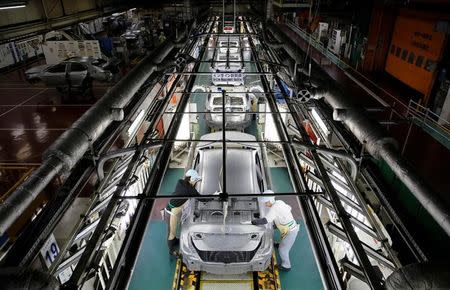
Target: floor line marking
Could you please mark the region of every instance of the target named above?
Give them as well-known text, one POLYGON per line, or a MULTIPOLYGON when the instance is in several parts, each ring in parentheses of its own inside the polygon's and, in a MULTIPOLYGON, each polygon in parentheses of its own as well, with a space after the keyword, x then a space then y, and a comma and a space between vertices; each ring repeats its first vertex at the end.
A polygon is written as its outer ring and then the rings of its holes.
POLYGON ((22 102, 18 104, 12 108, 1 114, 0 113, 0 117, 2 117, 6 114, 10 112, 16 108, 24 104, 33 98, 43 93, 49 89, 47 88, 46 88, 41 91, 33 95, 27 99, 22 102))

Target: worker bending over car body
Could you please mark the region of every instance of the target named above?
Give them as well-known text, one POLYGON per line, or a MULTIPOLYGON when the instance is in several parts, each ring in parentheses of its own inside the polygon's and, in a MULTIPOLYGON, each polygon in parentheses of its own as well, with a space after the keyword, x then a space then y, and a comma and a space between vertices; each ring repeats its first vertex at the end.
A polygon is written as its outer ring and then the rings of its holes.
MULTIPOLYGON (((265 217, 253 220, 250 222, 254 225, 263 225, 274 222, 281 234, 281 241, 279 245, 279 252, 281 260, 281 265, 279 269, 282 271, 290 271, 291 267, 289 253, 294 243, 298 233, 299 227, 293 217, 291 211, 291 207, 281 200, 275 200, 275 197, 271 196, 263 197, 258 200, 266 205, 269 209, 265 216, 265 217)), ((274 194, 273 190, 266 190, 264 194, 274 194)))
MULTIPOLYGON (((172 256, 177 254, 175 250, 176 247, 179 242, 179 238, 176 238, 177 228, 182 212, 182 210, 188 198, 176 199, 175 198, 170 200, 165 209, 165 210, 170 216, 169 222, 168 239, 168 244, 169 252, 172 256)), ((174 192, 174 196, 200 196, 199 192, 195 189, 197 182, 201 181, 201 177, 196 170, 190 169, 185 174, 184 179, 179 179, 174 192)))

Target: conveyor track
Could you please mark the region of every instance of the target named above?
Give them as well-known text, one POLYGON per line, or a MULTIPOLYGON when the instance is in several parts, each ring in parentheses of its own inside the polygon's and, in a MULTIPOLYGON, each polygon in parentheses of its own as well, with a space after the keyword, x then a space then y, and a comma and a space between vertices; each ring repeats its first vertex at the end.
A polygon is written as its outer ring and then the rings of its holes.
POLYGON ((214 289, 226 290, 281 290, 281 285, 278 267, 275 254, 274 253, 271 262, 267 270, 262 272, 253 272, 237 275, 216 275, 198 271, 189 271, 186 265, 179 259, 177 259, 173 282, 172 290, 216 290, 214 289))

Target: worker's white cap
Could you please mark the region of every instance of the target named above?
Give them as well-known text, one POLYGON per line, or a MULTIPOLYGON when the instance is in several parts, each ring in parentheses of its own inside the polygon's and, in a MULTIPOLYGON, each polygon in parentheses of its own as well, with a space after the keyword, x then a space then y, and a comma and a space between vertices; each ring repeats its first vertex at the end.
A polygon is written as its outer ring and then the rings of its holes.
POLYGON ((192 169, 189 169, 185 174, 186 177, 190 177, 190 181, 192 182, 196 182, 202 180, 201 176, 199 174, 196 170, 192 169))
MULTIPOLYGON (((275 201, 275 197, 273 196, 263 196, 259 198, 259 201, 263 203, 269 202, 273 204, 275 201)), ((264 194, 274 194, 274 191, 270 190, 266 190, 265 192, 264 190, 264 194)))

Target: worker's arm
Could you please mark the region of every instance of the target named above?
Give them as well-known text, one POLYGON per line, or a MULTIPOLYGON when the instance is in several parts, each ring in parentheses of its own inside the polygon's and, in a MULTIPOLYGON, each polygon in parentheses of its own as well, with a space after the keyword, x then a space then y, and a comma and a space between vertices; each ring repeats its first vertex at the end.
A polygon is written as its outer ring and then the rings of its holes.
POLYGON ((264 225, 268 223, 267 219, 265 218, 261 218, 253 220, 250 222, 254 225, 264 225))

